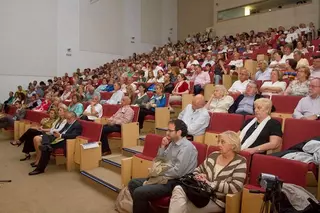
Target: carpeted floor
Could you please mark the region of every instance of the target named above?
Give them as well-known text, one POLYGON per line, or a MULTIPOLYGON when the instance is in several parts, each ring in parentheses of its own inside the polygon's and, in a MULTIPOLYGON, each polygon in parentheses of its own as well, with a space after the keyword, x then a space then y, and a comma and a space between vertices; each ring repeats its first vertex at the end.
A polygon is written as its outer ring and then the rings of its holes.
POLYGON ((53 164, 49 165, 46 173, 35 176, 29 176, 28 172, 32 171, 30 164, 31 160, 20 162, 19 159, 24 156, 21 152, 22 146, 18 148, 10 145, 8 140, 4 140, 0 132, 0 180, 11 179, 11 183, 0 184, 0 213, 90 213, 113 213, 114 199, 100 192, 80 179, 80 174, 76 172, 67 172, 62 166, 58 167, 53 164))

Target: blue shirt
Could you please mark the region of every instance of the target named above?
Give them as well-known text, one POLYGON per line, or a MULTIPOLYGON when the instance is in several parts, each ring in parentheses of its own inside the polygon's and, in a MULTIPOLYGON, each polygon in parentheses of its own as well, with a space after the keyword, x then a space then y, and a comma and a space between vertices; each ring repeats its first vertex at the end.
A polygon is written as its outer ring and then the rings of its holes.
POLYGON ((243 99, 241 101, 238 106, 238 110, 237 108, 236 113, 245 112, 249 113, 250 114, 254 114, 253 111, 254 103, 255 99, 255 95, 251 96, 247 96, 245 95, 243 99))

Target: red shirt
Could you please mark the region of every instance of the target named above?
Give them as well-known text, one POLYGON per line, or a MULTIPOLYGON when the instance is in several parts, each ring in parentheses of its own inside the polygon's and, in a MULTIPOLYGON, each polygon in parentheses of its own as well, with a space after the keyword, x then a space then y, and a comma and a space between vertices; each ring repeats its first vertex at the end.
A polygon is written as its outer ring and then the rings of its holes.
POLYGON ((188 83, 184 81, 178 88, 177 86, 177 92, 180 93, 184 92, 189 89, 189 87, 188 83))

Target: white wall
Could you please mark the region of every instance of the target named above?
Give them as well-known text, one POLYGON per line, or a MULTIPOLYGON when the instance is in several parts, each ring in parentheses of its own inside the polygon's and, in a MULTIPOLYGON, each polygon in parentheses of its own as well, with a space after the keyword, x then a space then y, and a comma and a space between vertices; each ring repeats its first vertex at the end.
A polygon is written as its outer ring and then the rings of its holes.
MULTIPOLYGON (((79 11, 80 7, 79 1, 90 1, 88 0, 11 0, 9 1, 0 1, 0 66, 0 102, 6 98, 9 90, 16 90, 17 85, 27 86, 28 82, 35 80, 41 81, 57 75, 61 76, 66 72, 70 73, 74 72, 77 68, 93 68, 101 65, 111 60, 129 56, 134 52, 140 53, 145 52, 149 52, 155 45, 141 42, 141 0, 123 0, 122 14, 124 14, 123 21, 123 43, 120 55, 83 51, 80 48, 80 15, 79 11), (5 32, 8 39, 17 33, 21 33, 21 37, 17 38, 13 44, 17 46, 13 52, 12 45, 4 45, 3 38, 5 32), (24 57, 18 54, 21 52, 33 60, 29 63, 33 66, 32 73, 24 68, 24 57), (29 15, 38 19, 35 22, 27 23, 23 21, 30 13, 38 15, 29 15), (10 26, 18 26, 14 29, 19 29, 23 26, 24 32, 17 32, 10 26), (72 49, 72 56, 66 56, 68 47, 72 49), (135 43, 131 43, 131 37, 135 36, 135 43), (19 48, 18 43, 26 45, 19 48), (44 37, 44 30, 49 33, 44 37), (39 65, 46 64, 45 68, 39 65), (47 48, 52 45, 55 48, 47 48), (14 8, 14 12, 11 13, 12 8, 14 8), (11 72, 14 67, 15 70, 11 72)), ((173 41, 177 41, 177 0, 161 0, 161 10, 164 14, 161 21, 161 40, 162 44, 166 43, 169 35, 173 41), (173 28, 172 35, 170 35, 168 29, 173 28)))
MULTIPOLYGON (((319 26, 319 6, 320 2, 318 0, 314 0, 312 4, 308 4, 297 7, 283 9, 270 12, 252 15, 250 16, 223 21, 217 22, 217 11, 222 10, 219 2, 219 7, 215 7, 214 20, 214 27, 217 36, 221 36, 226 35, 235 34, 239 32, 247 32, 251 30, 260 31, 264 31, 270 27, 276 27, 283 26, 288 28, 294 25, 299 25, 300 23, 304 23, 308 24, 311 22, 315 23, 315 26, 319 26)), ((223 5, 224 9, 229 8, 223 5)), ((218 1, 222 2, 221 0, 218 1)))

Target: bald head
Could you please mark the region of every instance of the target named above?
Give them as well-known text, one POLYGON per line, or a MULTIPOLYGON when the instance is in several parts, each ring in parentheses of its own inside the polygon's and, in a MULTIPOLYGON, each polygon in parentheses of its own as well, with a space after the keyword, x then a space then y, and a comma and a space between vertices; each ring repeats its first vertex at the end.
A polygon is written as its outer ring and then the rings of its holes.
POLYGON ((130 105, 131 104, 131 100, 128 96, 124 96, 121 101, 121 105, 123 106, 130 105))
POLYGON ((195 96, 194 97, 192 101, 192 107, 194 110, 204 107, 205 103, 205 100, 203 95, 199 94, 195 96))

